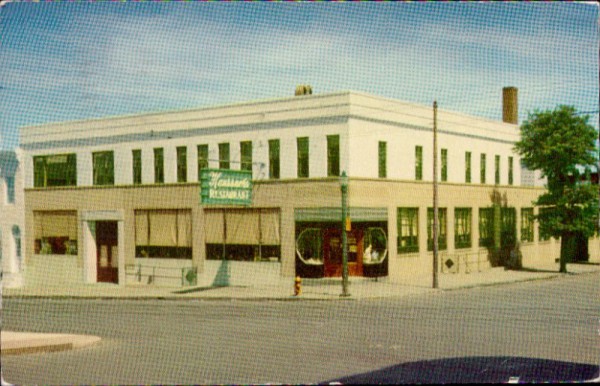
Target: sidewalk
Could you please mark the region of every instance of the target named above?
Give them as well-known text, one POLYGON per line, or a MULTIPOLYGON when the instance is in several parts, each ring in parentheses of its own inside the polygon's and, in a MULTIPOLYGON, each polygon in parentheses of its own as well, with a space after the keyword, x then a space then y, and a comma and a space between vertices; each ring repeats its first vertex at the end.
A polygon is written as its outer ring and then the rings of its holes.
MULTIPOLYGON (((170 287, 157 287, 150 285, 133 285, 121 286, 105 283, 86 285, 47 287, 32 287, 3 290, 3 298, 77 298, 132 299, 205 300, 276 300, 280 301, 323 300, 350 300, 392 298, 468 288, 526 281, 556 278, 562 275, 555 270, 536 270, 507 271, 500 267, 480 272, 439 275, 439 290, 432 289, 432 278, 415 275, 403 283, 395 283, 385 279, 357 278, 352 276, 349 280, 349 297, 340 297, 342 289, 340 278, 322 279, 304 279, 300 296, 294 296, 293 280, 289 279, 274 285, 255 286, 199 287, 174 288, 170 287)), ((1 336, 1 355, 21 354, 45 351, 55 351, 88 346, 101 341, 99 337, 64 334, 42 334, 2 331, 1 336)), ((600 272, 600 264, 568 264, 569 275, 586 274, 596 274, 600 272)))

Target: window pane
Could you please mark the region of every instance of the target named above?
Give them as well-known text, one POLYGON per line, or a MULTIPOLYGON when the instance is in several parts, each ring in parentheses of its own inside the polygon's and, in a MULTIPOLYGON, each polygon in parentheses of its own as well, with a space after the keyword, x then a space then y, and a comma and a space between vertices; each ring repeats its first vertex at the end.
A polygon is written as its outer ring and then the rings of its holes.
POLYGON ((465 155, 465 181, 466 183, 470 183, 471 181, 471 152, 466 152, 465 155))
POLYGON ((493 236, 494 237, 493 227, 494 221, 494 208, 479 208, 479 232, 480 236, 478 245, 481 247, 492 247, 494 244, 493 236))
POLYGON ((276 179, 280 178, 280 142, 277 138, 273 140, 269 140, 269 178, 276 179))
POLYGON ((422 146, 416 146, 415 149, 415 179, 418 180, 422 180, 422 176, 423 158, 422 146))
POLYGON ((219 168, 222 169, 229 169, 230 167, 230 148, 229 143, 223 143, 219 144, 219 168))
POLYGON ((403 253, 418 252, 419 248, 418 241, 418 208, 398 208, 398 252, 403 253))
POLYGON ((480 157, 480 182, 481 184, 485 184, 486 182, 486 156, 485 154, 481 154, 480 157))
POLYGON ((197 148, 197 153, 198 175, 198 181, 200 181, 201 173, 202 169, 208 168, 209 166, 209 149, 208 144, 204 144, 202 145, 198 145, 197 148))
POLYGON ((501 156, 497 155, 495 157, 495 184, 500 184, 500 157, 501 156))
POLYGON ((177 147, 176 152, 177 150, 177 182, 187 182, 187 147, 177 147))
POLYGON ((76 154, 62 154, 60 155, 36 156, 34 158, 34 187, 40 187, 67 186, 76 186, 76 154))
POLYGON ((446 183, 447 179, 448 166, 447 163, 447 149, 441 149, 441 181, 446 183))
POLYGON ((135 213, 135 225, 136 257, 157 258, 168 258, 191 259, 192 255, 191 214, 191 210, 137 210, 135 213))
POLYGON ((164 183, 164 155, 163 148, 155 148, 154 151, 154 165, 155 179, 155 183, 164 183))
POLYGON ((379 162, 379 174, 378 172, 379 178, 386 178, 387 176, 387 143, 385 142, 379 142, 379 158, 378 156, 379 162))
POLYGON ((33 211, 34 233, 34 253, 39 254, 77 254, 77 213, 68 211, 64 212, 55 212, 51 211, 47 212, 41 212, 33 211))
POLYGON ((244 142, 240 142, 241 162, 241 170, 252 171, 252 142, 250 141, 246 141, 244 142))
MULTIPOLYGON (((447 222, 446 218, 447 208, 438 208, 438 250, 443 250, 447 249, 447 222)), ((427 218, 428 246, 428 251, 433 251, 433 234, 434 216, 434 212, 433 208, 428 208, 427 218)))
POLYGON ((471 247, 471 208, 455 208, 455 249, 463 248, 467 248, 471 247))
POLYGON ((521 208, 521 241, 528 242, 532 242, 534 237, 533 236, 533 208, 521 208))
POLYGON ((135 149, 137 150, 132 150, 133 173, 133 184, 141 184, 142 182, 142 167, 141 150, 139 149, 135 149))
POLYGON ((93 185, 114 185, 114 158, 112 150, 107 152, 99 152, 93 153, 93 185))
POLYGON ((297 166, 297 174, 299 178, 309 178, 309 141, 308 137, 302 137, 297 139, 297 155, 298 159, 297 166))
POLYGON ((513 157, 508 157, 508 165, 509 169, 508 174, 508 183, 509 185, 513 185, 513 157))
POLYGON ((328 176, 340 176, 340 156, 339 139, 339 135, 332 135, 327 137, 327 147, 328 151, 327 155, 328 163, 328 176))

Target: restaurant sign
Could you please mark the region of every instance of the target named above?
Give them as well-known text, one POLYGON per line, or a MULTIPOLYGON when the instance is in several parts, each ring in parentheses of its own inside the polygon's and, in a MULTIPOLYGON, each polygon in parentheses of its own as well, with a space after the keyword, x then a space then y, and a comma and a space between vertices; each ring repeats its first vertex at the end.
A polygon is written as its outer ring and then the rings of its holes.
POLYGON ((252 201, 252 171, 246 171, 223 169, 203 169, 201 172, 201 204, 234 205, 251 205, 252 201))

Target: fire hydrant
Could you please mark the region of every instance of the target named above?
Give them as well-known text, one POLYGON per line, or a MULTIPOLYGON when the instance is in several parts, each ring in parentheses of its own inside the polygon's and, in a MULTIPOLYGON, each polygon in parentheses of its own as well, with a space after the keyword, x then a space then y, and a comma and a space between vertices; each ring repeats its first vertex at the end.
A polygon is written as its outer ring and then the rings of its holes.
POLYGON ((298 296, 301 295, 302 290, 301 289, 302 279, 298 276, 296 276, 294 280, 294 296, 298 296))

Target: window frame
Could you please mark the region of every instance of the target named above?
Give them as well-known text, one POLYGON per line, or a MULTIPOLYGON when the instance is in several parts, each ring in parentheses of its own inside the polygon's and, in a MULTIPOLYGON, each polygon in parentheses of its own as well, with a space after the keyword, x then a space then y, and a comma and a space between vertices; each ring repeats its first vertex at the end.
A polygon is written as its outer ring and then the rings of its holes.
POLYGON ((486 155, 485 153, 481 153, 480 156, 480 183, 482 184, 486 184, 486 155))
POLYGON ((164 183, 165 179, 164 170, 164 148, 160 147, 161 148, 153 148, 154 164, 154 184, 160 184, 164 183))
POLYGON ((297 178, 309 178, 310 174, 309 156, 310 148, 309 137, 297 137, 297 178))
POLYGON ((418 145, 416 146, 415 147, 415 180, 420 181, 424 180, 423 179, 423 147, 418 145))
POLYGON ((441 175, 441 182, 447 182, 448 173, 448 164, 447 160, 448 152, 446 148, 442 148, 441 151, 441 171, 440 169, 441 175))
POLYGON ((327 135, 327 177, 340 177, 340 136, 336 134, 337 135, 327 135))
POLYGON ((269 151, 269 179, 280 179, 280 139, 272 139, 268 141, 269 151))
POLYGON ((464 249, 471 248, 472 244, 472 208, 462 207, 455 207, 454 210, 454 217, 455 221, 454 226, 454 243, 455 249, 464 249), (464 225, 464 230, 468 231, 464 233, 459 232, 462 223, 464 225))
POLYGON ((109 186, 115 184, 114 161, 114 151, 101 151, 92 153, 93 175, 92 182, 94 186, 109 186))
POLYGON ((465 153, 465 183, 471 183, 471 162, 472 156, 471 158, 472 153, 468 151, 466 152, 465 153))
POLYGON ((381 178, 387 178, 387 142, 385 141, 379 141, 378 144, 378 177, 381 178))
POLYGON ((132 182, 134 185, 138 185, 142 184, 142 149, 132 149, 132 182))
POLYGON ((187 156, 187 146, 180 146, 176 147, 177 169, 177 183, 186 183, 188 179, 187 156))
POLYGON ((252 155, 253 150, 252 141, 240 141, 240 170, 252 171, 253 161, 253 153, 252 155))
POLYGON ((510 156, 508 158, 508 183, 509 185, 513 185, 514 180, 513 169, 513 158, 514 157, 510 156))
POLYGON ((500 179, 500 155, 495 155, 495 184, 498 185, 499 185, 501 180, 500 179))
POLYGON ((50 154, 37 156, 33 156, 34 188, 60 187, 67 186, 77 186, 77 157, 75 153, 61 153, 59 154, 50 154), (65 164, 56 169, 65 174, 59 182, 55 175, 53 179, 49 164, 65 164), (56 158, 58 157, 66 157, 64 162, 49 162, 52 158, 56 158))
POLYGON ((398 236, 397 245, 397 251, 399 254, 412 253, 419 253, 419 207, 399 207, 397 210, 397 228, 398 236), (405 226, 408 231, 408 235, 403 235, 403 230, 405 226))

